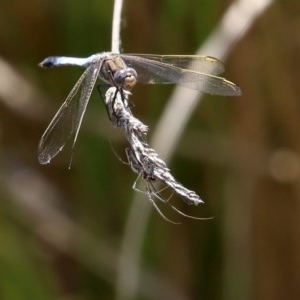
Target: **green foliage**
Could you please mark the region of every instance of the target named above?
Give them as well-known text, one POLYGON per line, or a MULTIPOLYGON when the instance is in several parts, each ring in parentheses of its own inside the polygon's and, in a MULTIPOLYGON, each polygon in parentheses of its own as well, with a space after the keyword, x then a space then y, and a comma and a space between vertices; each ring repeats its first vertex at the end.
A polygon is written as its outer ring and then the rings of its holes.
POLYGON ((1 224, 0 264, 0 295, 1 299, 24 300, 53 299, 54 295, 53 291, 54 285, 54 279, 51 274, 50 269, 46 269, 42 258, 38 255, 39 245, 38 241, 34 241, 30 235, 25 231, 19 228, 9 219, 2 215, 1 224))

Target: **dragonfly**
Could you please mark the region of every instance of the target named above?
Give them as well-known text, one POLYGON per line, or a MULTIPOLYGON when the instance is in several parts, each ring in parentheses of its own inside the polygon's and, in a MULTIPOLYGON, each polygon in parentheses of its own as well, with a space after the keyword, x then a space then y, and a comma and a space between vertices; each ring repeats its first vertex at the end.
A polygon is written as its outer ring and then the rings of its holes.
POLYGON ((151 84, 177 84, 187 88, 198 90, 209 94, 225 96, 237 96, 241 95, 241 89, 234 83, 222 77, 216 76, 224 71, 224 67, 221 61, 213 57, 208 56, 190 55, 166 55, 144 54, 123 54, 107 52, 102 52, 90 56, 86 58, 81 58, 61 56, 49 56, 38 65, 44 68, 48 68, 72 65, 85 68, 84 72, 78 80, 44 132, 39 143, 38 150, 38 159, 41 164, 48 164, 64 147, 72 137, 72 151, 76 142, 83 117, 93 89, 98 78, 99 78, 110 86, 116 87, 118 92, 129 91, 134 87, 137 82, 151 84))

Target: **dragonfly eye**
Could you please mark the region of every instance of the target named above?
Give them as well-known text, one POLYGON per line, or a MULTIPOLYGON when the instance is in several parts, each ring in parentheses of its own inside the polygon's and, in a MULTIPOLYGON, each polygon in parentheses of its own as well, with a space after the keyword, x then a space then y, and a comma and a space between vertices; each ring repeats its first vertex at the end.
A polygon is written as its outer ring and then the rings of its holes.
POLYGON ((129 66, 126 70, 126 71, 128 75, 128 76, 132 76, 136 78, 136 80, 138 76, 136 70, 134 68, 130 67, 129 66))
POLYGON ((129 90, 136 84, 137 78, 137 72, 132 68, 125 68, 127 69, 122 69, 115 72, 114 77, 114 84, 118 87, 125 88, 123 89, 129 90))

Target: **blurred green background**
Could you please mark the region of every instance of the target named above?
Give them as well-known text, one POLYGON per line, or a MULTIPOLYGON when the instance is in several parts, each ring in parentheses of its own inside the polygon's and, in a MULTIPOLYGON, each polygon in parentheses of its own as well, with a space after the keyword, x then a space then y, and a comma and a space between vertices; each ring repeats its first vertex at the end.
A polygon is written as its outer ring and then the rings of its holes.
MULTIPOLYGON (((169 166, 178 180, 201 195, 206 204, 200 208, 188 207, 177 198, 178 206, 186 213, 203 217, 215 216, 213 220, 203 221, 180 219, 182 225, 173 225, 162 219, 154 209, 146 232, 140 265, 142 272, 137 299, 290 299, 300 299, 300 98, 300 34, 300 2, 296 0, 277 1, 259 18, 251 29, 235 47, 226 63, 226 78, 238 84, 243 89, 243 96, 237 98, 205 97, 192 116, 169 166)), ((27 299, 113 299, 115 295, 116 268, 127 215, 134 193, 131 187, 136 178, 128 166, 121 164, 113 152, 109 143, 123 159, 127 142, 119 130, 112 128, 103 105, 95 90, 92 95, 75 148, 71 170, 68 169, 70 149, 66 149, 47 166, 38 165, 37 148, 40 137, 61 104, 83 71, 72 67, 52 70, 39 69, 36 64, 49 55, 87 56, 93 53, 110 50, 113 1, 103 0, 69 1, 48 0, 39 1, 1 0, 0 7, 0 299, 10 300, 27 299)), ((231 3, 224 0, 155 0, 133 1, 126 0, 124 6, 122 29, 122 52, 169 54, 193 54, 209 35, 231 3)), ((173 87, 145 86, 139 85, 133 91, 134 113, 153 130, 173 87)), ((169 207, 163 207, 164 214, 168 215, 169 207)))

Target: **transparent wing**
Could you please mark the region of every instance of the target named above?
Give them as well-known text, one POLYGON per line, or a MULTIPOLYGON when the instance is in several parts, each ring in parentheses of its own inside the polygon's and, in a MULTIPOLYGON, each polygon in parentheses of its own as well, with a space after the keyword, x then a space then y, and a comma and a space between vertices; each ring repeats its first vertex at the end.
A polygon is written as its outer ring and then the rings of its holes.
POLYGON ((167 56, 136 54, 121 54, 122 59, 130 66, 136 70, 138 75, 138 81, 143 83, 156 84, 158 83, 163 84, 175 83, 185 87, 202 91, 211 94, 233 96, 242 94, 240 88, 235 84, 221 77, 209 74, 207 73, 217 74, 224 70, 222 63, 216 59, 211 57, 197 56, 165 55, 167 56))
POLYGON ((121 54, 121 57, 124 57, 124 61, 126 56, 134 56, 140 58, 142 58, 159 62, 166 64, 175 66, 179 68, 192 70, 198 72, 212 74, 217 75, 223 73, 225 70, 223 63, 219 60, 215 58, 210 56, 194 55, 166 55, 144 54, 125 54, 121 54))
POLYGON ((87 68, 81 76, 56 114, 44 133, 40 141, 38 148, 38 159, 41 164, 45 164, 50 163, 51 159, 57 155, 63 148, 69 139, 73 138, 72 148, 76 141, 83 117, 94 86, 98 76, 101 65, 97 65, 94 64, 87 68))

